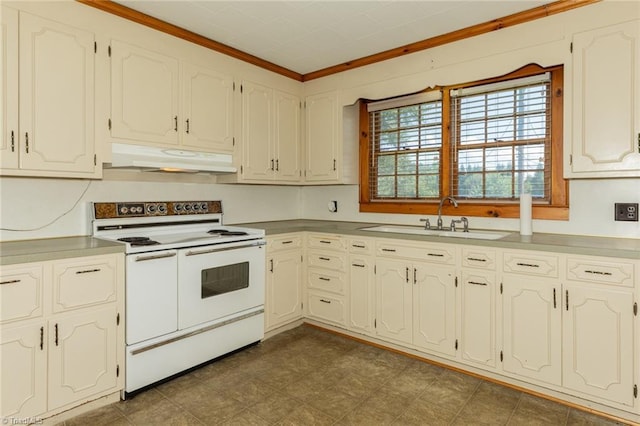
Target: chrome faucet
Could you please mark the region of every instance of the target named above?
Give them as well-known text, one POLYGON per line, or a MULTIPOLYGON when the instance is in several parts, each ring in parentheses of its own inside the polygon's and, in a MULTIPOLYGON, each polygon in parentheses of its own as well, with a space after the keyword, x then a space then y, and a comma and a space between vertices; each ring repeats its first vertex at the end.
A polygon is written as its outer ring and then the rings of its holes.
POLYGON ((452 197, 448 196, 449 197, 445 197, 440 201, 438 211, 437 229, 439 230, 443 230, 443 224, 441 215, 442 207, 445 201, 449 200, 452 205, 457 208, 458 204, 456 200, 452 197))

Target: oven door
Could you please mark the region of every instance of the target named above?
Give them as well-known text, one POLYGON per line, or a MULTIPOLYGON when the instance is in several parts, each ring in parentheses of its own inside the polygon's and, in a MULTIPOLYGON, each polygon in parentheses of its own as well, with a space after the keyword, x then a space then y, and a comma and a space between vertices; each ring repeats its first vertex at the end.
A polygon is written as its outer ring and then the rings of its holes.
POLYGON ((216 246, 197 247, 179 250, 178 259, 178 328, 183 329, 232 315, 256 307, 264 305, 265 283, 265 266, 266 258, 263 239, 258 241, 243 241, 216 246))
POLYGON ((177 291, 177 250, 164 250, 160 251, 127 255, 126 262, 126 341, 128 345, 134 344, 145 340, 167 334, 177 330, 177 303, 176 299, 177 291))

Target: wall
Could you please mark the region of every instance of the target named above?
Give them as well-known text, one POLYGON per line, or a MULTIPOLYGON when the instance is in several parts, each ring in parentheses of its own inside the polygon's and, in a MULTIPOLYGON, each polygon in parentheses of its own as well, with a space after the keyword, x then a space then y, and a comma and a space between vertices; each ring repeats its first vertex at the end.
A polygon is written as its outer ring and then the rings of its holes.
POLYGON ((104 181, 22 178, 1 177, 0 185, 0 241, 82 235, 91 235, 90 202, 167 200, 221 200, 224 214, 223 223, 228 224, 268 220, 296 219, 300 217, 300 188, 279 186, 206 184, 198 183, 126 181, 104 181), (9 231, 5 228, 18 229, 42 228, 31 231, 9 231), (56 219, 68 211, 66 215, 56 219))

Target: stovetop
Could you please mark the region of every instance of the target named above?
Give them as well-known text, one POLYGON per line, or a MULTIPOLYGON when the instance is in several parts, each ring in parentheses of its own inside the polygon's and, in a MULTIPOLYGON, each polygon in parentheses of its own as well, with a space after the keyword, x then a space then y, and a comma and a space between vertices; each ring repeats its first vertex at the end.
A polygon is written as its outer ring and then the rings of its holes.
POLYGON ((229 244, 247 240, 264 239, 264 230, 222 225, 222 207, 220 201, 181 201, 179 202, 157 202, 93 203, 93 237, 120 242, 126 245, 126 253, 136 253, 210 245, 229 244))

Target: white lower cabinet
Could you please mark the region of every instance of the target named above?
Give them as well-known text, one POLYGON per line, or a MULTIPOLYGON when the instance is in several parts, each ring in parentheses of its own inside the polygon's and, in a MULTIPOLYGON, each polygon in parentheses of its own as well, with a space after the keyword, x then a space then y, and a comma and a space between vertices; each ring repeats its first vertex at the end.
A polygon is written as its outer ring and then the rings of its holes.
POLYGON ((375 260, 373 254, 374 240, 358 238, 359 239, 350 239, 348 243, 349 259, 348 263, 349 273, 347 282, 348 288, 348 318, 347 327, 354 331, 365 334, 372 334, 374 330, 375 308, 375 280, 374 276, 375 260))
POLYGON ((267 260, 265 314, 265 331, 270 331, 276 328, 301 318, 302 314, 302 285, 303 270, 302 261, 302 243, 303 239, 300 234, 267 237, 267 260))
POLYGON ((19 265, 3 266, 0 275, 0 292, 3 311, 0 317, 0 366, 1 370, 0 417, 5 418, 45 417, 102 396, 118 392, 124 385, 123 359, 124 355, 123 308, 124 281, 123 254, 113 254, 19 265), (101 289, 109 289, 107 298, 101 289))
POLYGON ((461 329, 460 338, 460 355, 463 362, 482 368, 496 368, 496 317, 495 294, 495 272, 463 269, 461 274, 460 285, 460 324, 461 329))
POLYGON ((412 313, 413 303, 413 289, 409 276, 413 265, 404 261, 384 259, 376 259, 376 273, 375 277, 376 297, 376 335, 385 338, 404 343, 412 343, 413 331, 413 317, 412 313))

